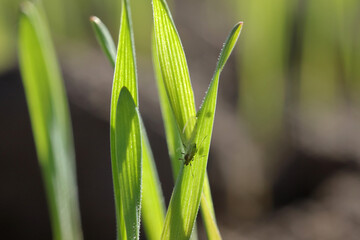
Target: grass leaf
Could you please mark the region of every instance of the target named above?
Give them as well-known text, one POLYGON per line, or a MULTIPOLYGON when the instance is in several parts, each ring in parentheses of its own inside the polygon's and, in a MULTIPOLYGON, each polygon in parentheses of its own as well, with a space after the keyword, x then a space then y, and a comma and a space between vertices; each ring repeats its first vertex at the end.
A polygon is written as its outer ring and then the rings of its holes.
POLYGON ((214 208, 211 193, 210 186, 207 173, 206 172, 204 183, 203 190, 200 203, 203 222, 204 222, 204 226, 207 234, 208 239, 212 240, 213 239, 221 239, 220 233, 217 226, 214 208))
POLYGON ((142 150, 139 114, 136 106, 131 94, 126 87, 123 87, 119 96, 116 114, 115 136, 116 146, 116 153, 117 169, 115 169, 116 174, 114 177, 115 181, 119 182, 120 203, 123 211, 123 218, 125 222, 126 233, 127 239, 139 239, 140 220, 141 200, 142 166, 142 150))
MULTIPOLYGON (((115 134, 116 124, 116 114, 118 101, 121 88, 126 86, 137 107, 137 84, 135 64, 135 57, 133 43, 133 38, 131 32, 131 25, 127 1, 123 0, 122 3, 122 8, 120 28, 118 47, 117 56, 115 66, 114 77, 112 89, 110 117, 110 134, 111 156, 114 189, 116 212, 118 239, 127 239, 126 229, 124 215, 121 202, 120 187, 118 171, 119 167, 118 164, 117 153, 116 155, 118 145, 116 142, 115 134)), ((134 227, 138 228, 137 223, 134 227)))
MULTIPOLYGON (((198 159, 194 159, 194 165, 198 165, 199 169, 198 171, 202 172, 206 175, 206 168, 209 151, 215 113, 217 96, 219 80, 221 72, 233 49, 236 43, 241 32, 242 26, 242 21, 234 26, 227 39, 221 52, 217 66, 212 80, 210 84, 209 88, 202 105, 199 110, 197 114, 198 119, 197 124, 196 130, 196 135, 195 139, 199 146, 198 159), (203 149, 201 149, 201 144, 203 144, 203 149), (202 156, 205 159, 201 159, 202 156)), ((205 213, 203 216, 209 238, 210 239, 221 239, 221 237, 216 226, 214 215, 214 213, 210 214, 205 213)), ((206 189, 205 185, 204 183, 203 198, 208 196, 212 197, 210 193, 206 194, 210 189, 206 189)), ((205 200, 201 201, 205 208, 211 208, 211 206, 208 206, 205 200)), ((200 184, 203 177, 199 173, 200 184)))
MULTIPOLYGON (((131 25, 130 11, 126 1, 123 1, 122 16, 117 56, 117 60, 115 65, 115 49, 112 49, 113 41, 104 24, 101 24, 101 27, 94 28, 98 40, 103 50, 108 57, 110 62, 115 68, 115 73, 113 86, 111 115, 113 116, 113 110, 117 107, 113 104, 118 93, 118 89, 122 86, 126 86, 133 89, 131 93, 133 99, 137 99, 137 81, 135 59, 135 54, 133 36, 131 25)), ((165 215, 165 207, 161 188, 152 153, 147 136, 145 128, 143 125, 140 116, 142 144, 143 170, 143 176, 142 207, 142 213, 143 223, 147 237, 150 239, 159 239, 163 227, 165 215)), ((124 223, 125 220, 122 215, 122 208, 120 205, 120 198, 116 181, 114 178, 115 197, 116 197, 118 229, 119 237, 126 238, 126 233, 124 223)), ((113 135, 113 130, 111 130, 111 143, 113 150, 115 142, 113 135)), ((112 161, 113 167, 113 171, 117 164, 112 161)), ((97 25, 101 21, 92 21, 97 25)), ((115 152, 112 150, 112 160, 115 152)))
MULTIPOLYGON (((195 115, 195 105, 189 77, 187 78, 181 77, 181 73, 187 73, 186 76, 188 76, 188 71, 185 58, 179 37, 165 1, 153 1, 153 5, 155 28, 155 37, 156 47, 153 45, 153 59, 159 92, 160 96, 160 100, 167 138, 169 152, 172 162, 174 176, 176 177, 181 165, 178 160, 181 156, 179 150, 183 148, 183 143, 186 144, 191 141, 191 134, 195 121, 191 121, 195 115), (176 116, 174 108, 170 108, 175 105, 178 105, 182 111, 176 116), (182 132, 182 128, 184 131, 184 135, 179 134, 179 130, 182 132), (181 93, 181 88, 187 90, 181 93), (176 117, 178 125, 177 128, 175 121, 176 117), (175 93, 172 97, 169 92, 175 93), (177 79, 179 82, 172 82, 177 79), (181 100, 188 99, 188 102, 181 100), (168 90, 169 85, 172 89, 168 90), (180 142, 179 135, 182 137, 180 142), (184 119, 177 118, 179 116, 184 119), (166 95, 167 91, 168 98, 166 95), (185 112, 186 114, 181 114, 185 112), (180 87, 185 86, 184 88, 180 87)), ((205 196, 203 200, 207 202, 206 207, 202 208, 202 212, 209 211, 208 215, 212 215, 214 220, 215 218, 208 179, 206 174, 206 180, 204 184, 205 196)), ((216 222, 212 225, 216 226, 216 222)))
MULTIPOLYGON (((160 239, 165 217, 165 204, 164 204, 162 191, 153 156, 145 128, 140 118, 141 126, 142 148, 143 165, 142 204, 141 211, 142 213, 143 223, 147 237, 151 240, 160 239)), ((95 33, 99 42, 113 67, 115 67, 115 62, 116 50, 111 47, 114 43, 105 25, 102 22, 101 27, 94 28, 95 33), (100 43, 106 39, 107 44, 100 43)), ((96 17, 92 17, 91 20, 93 24, 101 23, 101 20, 96 17)))
POLYGON ((174 178, 176 180, 179 171, 182 164, 179 160, 182 156, 181 152, 183 151, 183 146, 174 115, 168 98, 164 84, 160 65, 156 49, 155 39, 153 34, 152 49, 153 63, 154 67, 155 77, 157 82, 157 86, 158 90, 162 116, 164 123, 167 144, 174 178))
POLYGON ((115 66, 116 56, 116 50, 114 42, 108 29, 107 28, 98 17, 95 16, 89 17, 96 37, 103 51, 107 57, 113 67, 115 66))
POLYGON ((160 239, 161 233, 164 225, 165 217, 165 206, 161 186, 157 172, 149 142, 143 123, 141 129, 143 152, 143 178, 142 201, 142 215, 143 223, 146 235, 149 240, 155 240, 160 239))
POLYGON ((186 60, 182 45, 167 5, 164 0, 153 0, 154 29, 156 46, 163 79, 168 98, 180 132, 183 143, 186 143, 190 140, 195 121, 188 121, 196 116, 195 107, 195 102, 186 60))
POLYGON ((65 90, 49 32, 47 27, 45 18, 40 8, 29 2, 25 2, 22 6, 22 11, 19 24, 19 55, 20 67, 33 130, 37 153, 45 184, 53 232, 53 239, 82 239, 82 235, 77 195, 77 191, 74 148, 73 143, 71 125, 65 90))
MULTIPOLYGON (((194 131, 194 140, 195 152, 192 164, 181 168, 179 177, 176 183, 165 220, 165 224, 162 236, 163 239, 188 239, 191 233, 198 209, 203 188, 206 173, 206 169, 214 118, 219 77, 222 70, 239 36, 242 24, 238 23, 231 32, 227 40, 221 53, 215 73, 204 101, 197 115, 198 119, 194 131)), ((214 219, 207 218, 213 214, 208 214, 203 217, 214 224, 214 219)), ((221 238, 219 234, 211 237, 215 239, 221 238)), ((212 232, 216 233, 217 229, 213 231, 208 230, 208 233, 212 232)), ((216 223, 212 226, 216 228, 216 223)), ((210 207, 206 205, 205 207, 210 207)))
MULTIPOLYGON (((158 90, 162 116, 164 123, 168 152, 170 157, 172 170, 174 179, 176 181, 178 174, 183 163, 178 160, 182 157, 183 147, 181 137, 179 133, 175 118, 171 108, 164 84, 160 66, 156 50, 155 40, 153 39, 152 43, 153 61, 155 76, 157 83, 158 90)), ((198 239, 196 225, 192 232, 190 239, 194 240, 198 239)), ((210 203, 212 207, 212 203, 210 203)))
MULTIPOLYGON (((292 19, 296 19, 295 14, 292 10, 300 1, 274 0, 276 1, 233 1, 238 6, 233 9, 241 15, 243 19, 247 22, 246 35, 244 35, 243 46, 239 52, 238 70, 242 71, 238 73, 240 77, 239 81, 239 94, 238 109, 241 113, 249 128, 250 133, 256 141, 260 143, 267 149, 272 149, 277 142, 281 141, 282 129, 286 106, 283 104, 288 101, 285 93, 287 90, 287 79, 294 79, 289 76, 287 71, 291 47, 289 42, 292 23, 292 19), (271 19, 271 21, 264 20, 271 19)), ((271 166, 276 163, 269 160, 265 166, 271 166)), ((305 22, 301 21, 299 26, 302 28, 305 22)), ((300 38, 295 41, 301 41, 300 38)))
MULTIPOLYGON (((132 26, 130 14, 130 8, 126 0, 122 0, 122 9, 120 29, 116 61, 112 93, 112 98, 111 102, 112 106, 116 106, 117 101, 120 91, 124 85, 126 86, 133 97, 136 107, 138 104, 137 77, 136 70, 135 55, 134 38, 133 40, 132 26)), ((110 113, 112 114, 117 110, 112 108, 110 113)))

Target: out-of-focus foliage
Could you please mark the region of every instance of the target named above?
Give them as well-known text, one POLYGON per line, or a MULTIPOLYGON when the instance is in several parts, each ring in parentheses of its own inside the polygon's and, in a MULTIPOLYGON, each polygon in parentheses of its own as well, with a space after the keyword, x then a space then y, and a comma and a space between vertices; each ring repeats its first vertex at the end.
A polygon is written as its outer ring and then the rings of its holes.
POLYGON ((39 163, 41 168, 46 191, 54 240, 59 240, 63 239, 76 240, 82 239, 82 234, 79 209, 78 205, 74 147, 73 143, 71 123, 67 100, 62 78, 48 29, 46 19, 41 7, 37 4, 36 6, 29 2, 25 2, 22 6, 22 13, 19 20, 19 57, 21 73, 30 115, 33 132, 39 163))
POLYGON ((18 8, 20 1, 18 0, 14 0, 12 1, 1 1, 0 4, 0 63, 0 73, 13 65, 15 61, 16 56, 15 52, 16 44, 15 35, 16 37, 16 28, 18 17, 18 8))
POLYGON ((300 77, 300 96, 301 110, 324 111, 330 111, 335 109, 347 99, 354 90, 359 94, 359 78, 356 78, 356 72, 360 65, 356 65, 356 57, 358 58, 360 49, 356 49, 356 36, 359 31, 359 8, 360 4, 358 1, 346 0, 339 1, 335 0, 326 1, 322 0, 318 1, 309 1, 305 7, 304 24, 304 31, 301 39, 303 44, 300 77))
POLYGON ((238 70, 240 83, 239 102, 239 109, 256 139, 268 146, 273 145, 280 138, 286 122, 294 119, 289 119, 289 115, 313 114, 314 112, 333 111, 344 105, 345 102, 352 104, 359 99, 359 73, 360 65, 359 30, 360 2, 352 0, 336 1, 338 0, 302 1, 297 0, 289 1, 279 0, 266 2, 257 0, 253 1, 236 1, 229 0, 230 5, 236 7, 232 8, 233 14, 242 18, 247 26, 244 32, 244 47, 239 50, 239 66, 238 70))
POLYGON ((242 51, 239 56, 241 60, 240 63, 239 74, 241 79, 239 97, 240 95, 240 110, 243 114, 254 135, 260 139, 269 142, 274 141, 274 137, 278 135, 282 125, 282 120, 285 96, 285 85, 286 63, 288 62, 289 42, 289 31, 288 22, 291 5, 290 1, 283 0, 265 1, 256 0, 254 1, 238 1, 238 11, 247 26, 244 30, 244 47, 240 49, 242 51))
MULTIPOLYGON (((82 48, 89 47, 90 44, 96 45, 91 27, 88 22, 89 16, 96 15, 106 23, 111 33, 117 38, 117 33, 120 23, 121 1, 106 0, 102 1, 92 0, 88 1, 82 0, 70 1, 72 0, 53 0, 51 1, 42 1, 45 11, 49 17, 49 24, 51 27, 51 32, 54 37, 57 47, 62 47, 74 44, 81 45, 82 48)), ((18 7, 21 2, 20 0, 13 0, 9 1, 5 0, 0 2, 0 72, 1 72, 15 65, 16 55, 16 48, 15 44, 17 19, 18 15, 18 7)), ((133 17, 135 24, 135 35, 137 50, 142 53, 150 56, 151 26, 152 22, 151 1, 133 1, 132 5, 136 12, 133 17)))

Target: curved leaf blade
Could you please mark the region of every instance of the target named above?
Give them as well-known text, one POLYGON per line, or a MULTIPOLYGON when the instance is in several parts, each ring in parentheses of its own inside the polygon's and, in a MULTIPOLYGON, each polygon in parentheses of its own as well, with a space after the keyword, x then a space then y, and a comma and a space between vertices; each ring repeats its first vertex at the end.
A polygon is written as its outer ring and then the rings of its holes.
MULTIPOLYGON (((154 240, 160 238, 165 218, 165 206, 161 186, 155 164, 153 156, 145 128, 141 120, 142 151, 143 164, 142 203, 141 211, 145 232, 148 238, 154 240)), ((114 45, 111 37, 108 33, 107 27, 103 24, 96 29, 94 29, 98 40, 105 54, 109 53, 108 58, 110 63, 114 68, 116 59, 116 51, 110 47, 114 45), (106 40, 106 44, 100 42, 106 40)), ((102 21, 96 17, 91 17, 92 24, 97 24, 102 21), (95 18, 99 21, 94 21, 95 18)))
POLYGON ((198 147, 198 151, 192 162, 192 166, 186 166, 181 169, 170 203, 166 217, 165 224, 162 236, 163 239, 188 239, 190 235, 195 220, 199 205, 204 182, 212 132, 216 103, 219 78, 221 72, 236 43, 242 27, 242 22, 234 27, 226 41, 221 53, 217 67, 204 101, 197 115, 198 118, 195 130, 194 141, 198 147))
MULTIPOLYGON (((115 49, 111 48, 113 41, 105 25, 103 24, 94 29, 98 40, 110 62, 115 68, 115 72, 112 95, 115 99, 119 87, 124 86, 133 87, 132 95, 134 99, 137 99, 137 81, 135 55, 133 36, 131 25, 130 10, 127 1, 123 1, 122 16, 118 48, 119 50, 116 55, 115 49), (114 58, 117 54, 117 60, 114 58)), ((143 222, 146 234, 149 239, 159 239, 163 227, 165 215, 165 207, 161 188, 152 153, 147 136, 145 128, 143 125, 140 117, 141 128, 140 128, 142 140, 143 174, 144 179, 143 183, 142 200, 141 199, 142 206, 141 210, 142 214, 143 222)), ((117 217, 119 238, 126 239, 127 236, 125 228, 125 219, 122 214, 122 207, 120 203, 117 181, 114 180, 115 195, 117 208, 117 217)), ((116 140, 113 137, 113 133, 111 133, 112 150, 116 140)), ((116 162, 112 161, 113 171, 117 164, 116 162)), ((113 108, 117 107, 112 104, 112 117, 113 115, 113 108)), ((111 102, 114 103, 114 98, 111 102)), ((112 156, 114 155, 112 151, 112 156)))
POLYGON ((101 48, 107 57, 110 63, 113 67, 115 66, 116 56, 116 50, 114 42, 108 29, 98 17, 94 16, 93 15, 90 19, 91 24, 95 33, 95 35, 101 47, 101 48))
POLYGON ((54 239, 82 239, 82 234, 78 202, 77 191, 74 148, 73 143, 71 124, 66 95, 59 67, 56 59, 55 52, 47 26, 45 18, 40 8, 29 2, 25 2, 22 6, 22 11, 19 23, 19 54, 20 68, 30 115, 37 153, 45 184, 49 208, 54 239))
MULTIPOLYGON (((202 105, 199 110, 197 114, 198 118, 196 132, 196 136, 197 142, 202 141, 204 142, 204 149, 202 150, 205 155, 206 161, 198 159, 198 162, 193 165, 199 164, 199 171, 203 171, 206 175, 206 168, 208 156, 209 152, 214 119, 215 115, 218 87, 220 75, 228 59, 234 48, 239 36, 240 35, 243 23, 240 22, 234 26, 225 42, 223 49, 221 51, 218 63, 212 80, 210 84, 209 88, 202 105)), ((219 233, 217 228, 215 228, 216 224, 215 222, 214 213, 210 214, 203 213, 203 215, 206 228, 208 232, 208 236, 211 236, 211 239, 221 239, 220 233, 219 233)), ((206 194, 206 192, 210 190, 205 188, 205 182, 204 185, 204 190, 203 198, 208 196, 212 197, 210 193, 206 194)), ((202 200, 202 204, 209 208, 211 207, 206 204, 206 201, 202 200)), ((200 148, 199 153, 200 156, 204 156, 201 154, 201 150, 200 148)))
POLYGON ((111 100, 110 119, 110 135, 111 155, 111 159, 113 179, 115 200, 118 239, 127 239, 126 226, 124 216, 124 209, 122 208, 119 181, 117 172, 119 168, 118 163, 119 161, 116 154, 118 145, 116 142, 116 114, 120 90, 124 87, 126 87, 132 96, 136 106, 137 106, 137 84, 135 64, 134 43, 131 30, 131 19, 129 16, 129 7, 126 0, 122 0, 122 6, 121 21, 120 26, 118 48, 116 58, 111 100))
POLYGON ((196 115, 195 102, 186 60, 182 45, 167 5, 164 0, 153 0, 154 29, 157 52, 166 91, 181 135, 183 143, 186 143, 190 140, 195 121, 188 121, 196 115))
POLYGON ((154 35, 153 33, 152 49, 153 63, 154 67, 155 79, 156 79, 158 92, 162 116, 164 124, 168 151, 170 157, 173 174, 174 179, 176 180, 182 164, 182 162, 178 160, 182 157, 181 152, 183 152, 183 147, 181 139, 176 122, 165 88, 159 61, 156 48, 154 35))
POLYGON ((143 124, 141 120, 141 129, 143 152, 143 177, 142 200, 142 215, 143 223, 145 231, 147 238, 151 240, 155 240, 160 239, 161 233, 164 225, 165 217, 165 206, 161 186, 157 172, 149 141, 143 124))

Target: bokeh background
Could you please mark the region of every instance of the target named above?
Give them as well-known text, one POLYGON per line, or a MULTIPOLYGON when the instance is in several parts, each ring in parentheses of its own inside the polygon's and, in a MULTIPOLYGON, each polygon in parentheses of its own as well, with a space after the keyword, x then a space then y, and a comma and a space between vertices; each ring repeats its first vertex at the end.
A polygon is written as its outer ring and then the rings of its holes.
MULTIPOLYGON (((201 102, 213 73, 222 44, 234 24, 240 20, 244 21, 244 27, 235 51, 222 74, 208 169, 218 223, 224 239, 330 239, 360 239, 360 231, 360 2, 356 0, 276 0, 270 1, 246 0, 171 0, 170 5, 187 57, 197 105, 201 102)), ((118 33, 121 1, 111 0, 43 0, 61 65, 69 100, 74 133, 82 222, 85 239, 115 239, 115 217, 110 163, 109 124, 110 97, 113 71, 96 42, 89 21, 90 15, 96 15, 107 25, 116 41, 118 33)), ((17 22, 20 0, 0 0, 0 233, 7 239, 52 239, 44 192, 36 156, 25 99, 17 62, 17 22)), ((173 184, 151 59, 151 40, 152 16, 150 0, 130 0, 131 4, 136 47, 140 109, 149 135, 167 204, 170 198, 173 184)), ((199 219, 201 239, 206 238, 199 219)))

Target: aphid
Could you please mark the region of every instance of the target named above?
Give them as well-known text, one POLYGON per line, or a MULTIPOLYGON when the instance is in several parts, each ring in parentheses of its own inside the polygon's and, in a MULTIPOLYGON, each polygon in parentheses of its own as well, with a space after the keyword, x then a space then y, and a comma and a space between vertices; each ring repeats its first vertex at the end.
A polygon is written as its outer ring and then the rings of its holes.
MULTIPOLYGON (((187 166, 190 164, 191 167, 191 162, 193 161, 196 154, 197 154, 198 150, 196 143, 194 143, 194 142, 187 145, 183 144, 185 152, 186 153, 181 153, 185 156, 184 157, 179 159, 180 160, 184 160, 184 165, 187 166)), ((200 147, 206 138, 205 136, 204 138, 200 144, 200 147)))
POLYGON ((192 143, 188 145, 183 144, 185 150, 184 157, 185 158, 179 160, 184 160, 184 165, 186 166, 190 164, 191 166, 191 162, 194 160, 194 157, 196 154, 198 150, 196 146, 196 143, 192 143))
MULTIPOLYGON (((184 165, 187 166, 190 164, 191 167, 191 162, 193 161, 196 154, 197 154, 198 150, 196 143, 192 140, 195 138, 195 131, 194 131, 191 138, 190 143, 186 144, 183 143, 183 145, 185 152, 182 152, 183 156, 183 158, 179 158, 179 160, 183 160, 184 161, 184 165)), ((196 121, 196 117, 192 117, 194 118, 189 118, 183 129, 182 133, 184 134, 186 128, 189 122, 190 121, 195 119, 196 121)), ((207 136, 205 136, 201 143, 198 145, 201 146, 204 141, 206 137, 207 136)), ((195 125, 194 129, 196 129, 197 125, 196 127, 196 122, 195 125)))

